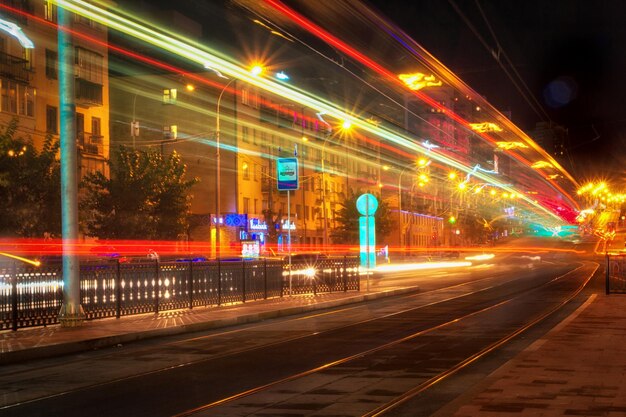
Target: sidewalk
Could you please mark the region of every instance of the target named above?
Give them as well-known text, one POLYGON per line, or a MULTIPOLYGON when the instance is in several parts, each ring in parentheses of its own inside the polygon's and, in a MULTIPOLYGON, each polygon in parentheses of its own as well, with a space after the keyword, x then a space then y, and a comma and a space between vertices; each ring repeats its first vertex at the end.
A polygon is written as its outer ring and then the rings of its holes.
POLYGON ((151 313, 131 316, 125 316, 119 319, 111 318, 85 321, 81 327, 65 328, 57 325, 0 332, 0 365, 97 349, 149 338, 186 333, 261 321, 267 319, 303 313, 311 311, 418 291, 419 287, 392 287, 376 286, 368 293, 364 291, 339 292, 314 295, 303 295, 246 302, 216 307, 197 308, 190 310, 163 311, 155 315, 151 313))
POLYGON ((491 416, 626 416, 626 295, 616 295, 594 294, 574 313, 518 355, 494 372, 480 384, 436 413, 437 417, 449 416, 460 417, 491 416))

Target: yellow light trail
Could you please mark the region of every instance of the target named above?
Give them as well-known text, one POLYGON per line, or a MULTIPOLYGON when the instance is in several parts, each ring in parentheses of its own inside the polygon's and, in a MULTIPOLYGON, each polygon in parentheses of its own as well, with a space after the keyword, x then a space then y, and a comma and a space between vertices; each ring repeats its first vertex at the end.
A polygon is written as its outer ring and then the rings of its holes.
POLYGON ((40 266, 41 262, 37 260, 34 261, 23 257, 11 254, 4 252, 0 252, 0 256, 4 256, 13 259, 36 266, 40 266))
MULTIPOLYGON (((305 91, 293 86, 287 86, 266 78, 253 75, 246 66, 231 62, 226 59, 219 57, 217 52, 209 52, 205 46, 195 46, 188 42, 167 35, 162 31, 143 25, 95 5, 81 0, 51 0, 58 6, 102 24, 108 27, 146 42, 171 53, 197 63, 204 68, 211 68, 229 76, 238 79, 292 101, 324 113, 340 121, 349 122, 354 126, 364 131, 413 151, 423 153, 429 152, 430 157, 444 164, 464 172, 469 173, 473 169, 453 159, 429 149, 421 144, 414 142, 411 138, 389 130, 383 127, 378 127, 342 110, 336 105, 318 97, 313 97, 305 91)), ((547 208, 526 197, 522 197, 527 204, 538 209, 558 224, 565 223, 562 218, 547 208)), ((474 176, 510 192, 515 192, 511 186, 487 174, 480 172, 473 172, 474 176)))

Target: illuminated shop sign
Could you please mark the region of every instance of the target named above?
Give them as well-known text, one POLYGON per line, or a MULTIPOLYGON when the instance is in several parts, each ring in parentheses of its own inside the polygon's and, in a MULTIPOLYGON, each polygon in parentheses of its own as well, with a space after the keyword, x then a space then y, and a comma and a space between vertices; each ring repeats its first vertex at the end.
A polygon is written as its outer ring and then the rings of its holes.
POLYGON ((282 230, 296 230, 296 227, 295 222, 291 222, 288 220, 283 220, 281 226, 282 230))
POLYGON ((257 218, 251 218, 249 221, 249 230, 262 231, 264 231, 268 229, 267 225, 266 223, 261 221, 257 218))

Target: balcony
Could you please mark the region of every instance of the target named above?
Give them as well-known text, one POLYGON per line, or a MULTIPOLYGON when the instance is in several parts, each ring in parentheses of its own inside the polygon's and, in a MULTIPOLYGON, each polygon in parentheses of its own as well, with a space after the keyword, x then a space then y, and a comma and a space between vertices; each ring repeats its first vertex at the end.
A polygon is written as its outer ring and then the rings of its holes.
POLYGON ((15 56, 0 52, 0 76, 17 81, 25 83, 29 83, 32 71, 27 67, 28 61, 20 57, 15 56))
POLYGON ((79 148, 83 154, 96 155, 103 156, 103 136, 99 135, 93 135, 87 132, 77 132, 77 141, 79 148))
POLYGON ((103 102, 102 85, 91 82, 86 80, 82 78, 76 78, 75 83, 76 103, 87 107, 102 106, 103 102))

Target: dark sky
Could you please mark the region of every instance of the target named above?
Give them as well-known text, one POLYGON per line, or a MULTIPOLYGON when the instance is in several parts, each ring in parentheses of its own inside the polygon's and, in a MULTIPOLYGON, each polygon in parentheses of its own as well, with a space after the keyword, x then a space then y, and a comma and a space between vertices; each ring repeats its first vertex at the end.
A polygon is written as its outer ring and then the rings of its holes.
POLYGON ((402 0, 371 0, 371 4, 394 22, 500 110, 511 110, 513 121, 527 132, 537 121, 548 120, 567 127, 570 139, 569 148, 574 166, 566 163, 565 167, 582 180, 600 170, 614 179, 623 179, 622 167, 626 165, 626 118, 622 104, 626 97, 626 52, 626 31, 623 19, 626 14, 626 2, 619 0, 591 1, 569 0, 422 0, 410 2, 402 0), (528 104, 492 54, 500 46, 500 62, 512 73, 504 53, 541 107, 528 104), (475 28, 470 29, 464 18, 475 28))

